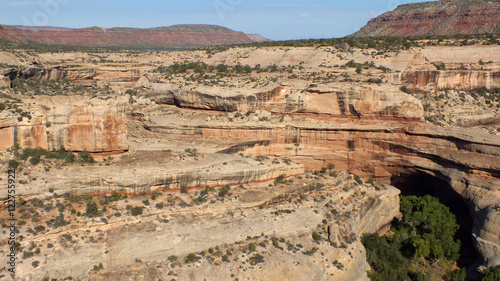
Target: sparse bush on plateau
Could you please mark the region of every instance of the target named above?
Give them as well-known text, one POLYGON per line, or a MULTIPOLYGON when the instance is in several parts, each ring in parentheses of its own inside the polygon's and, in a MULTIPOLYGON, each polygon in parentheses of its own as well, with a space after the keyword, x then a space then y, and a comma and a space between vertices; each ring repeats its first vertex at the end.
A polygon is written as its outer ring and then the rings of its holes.
POLYGON ((144 207, 140 206, 136 206, 131 209, 131 212, 132 216, 137 216, 143 214, 143 211, 144 207))

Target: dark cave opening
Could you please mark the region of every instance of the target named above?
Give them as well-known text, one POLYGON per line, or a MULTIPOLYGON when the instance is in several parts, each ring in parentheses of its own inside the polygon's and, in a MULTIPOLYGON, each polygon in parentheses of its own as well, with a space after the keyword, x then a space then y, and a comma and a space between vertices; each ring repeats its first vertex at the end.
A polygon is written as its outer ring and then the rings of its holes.
POLYGON ((473 220, 465 203, 459 194, 454 191, 448 182, 427 173, 415 171, 411 173, 402 173, 399 175, 393 175, 391 179, 391 184, 400 190, 402 196, 408 196, 412 195, 419 196, 430 195, 438 198, 440 202, 447 206, 455 216, 460 227, 455 238, 460 240, 462 244, 460 252, 460 257, 456 264, 461 268, 464 267, 468 269, 475 264, 481 259, 481 255, 477 251, 473 244, 472 236, 473 220))

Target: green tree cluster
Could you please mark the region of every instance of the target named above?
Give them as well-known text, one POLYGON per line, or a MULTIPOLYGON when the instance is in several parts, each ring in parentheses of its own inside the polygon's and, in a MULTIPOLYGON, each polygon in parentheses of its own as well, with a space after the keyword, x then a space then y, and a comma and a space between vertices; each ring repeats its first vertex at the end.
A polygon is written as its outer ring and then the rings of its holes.
POLYGON ((24 161, 29 159, 29 162, 33 165, 37 165, 41 161, 41 157, 44 156, 48 159, 64 159, 68 163, 78 162, 81 163, 95 163, 93 156, 89 152, 85 150, 79 153, 77 158, 74 153, 65 149, 63 145, 56 151, 50 151, 40 148, 29 148, 23 149, 21 154, 18 158, 24 161))
POLYGON ((362 242, 367 251, 367 259, 373 269, 369 273, 370 279, 378 281, 417 280, 428 280, 430 273, 419 270, 417 265, 423 261, 432 262, 440 260, 456 261, 459 257, 459 252, 461 244, 459 240, 454 239, 455 234, 459 227, 454 216, 446 206, 439 202, 437 198, 427 195, 423 197, 410 196, 401 198, 401 211, 404 217, 392 227, 392 235, 382 236, 375 234, 365 234, 362 238, 362 242))

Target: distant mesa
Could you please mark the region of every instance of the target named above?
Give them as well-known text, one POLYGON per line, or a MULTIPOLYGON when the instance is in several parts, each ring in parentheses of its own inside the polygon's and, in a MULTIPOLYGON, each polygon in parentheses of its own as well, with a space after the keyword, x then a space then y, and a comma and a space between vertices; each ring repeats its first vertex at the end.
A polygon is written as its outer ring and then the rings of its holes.
POLYGON ((399 6, 393 11, 385 13, 369 21, 362 29, 350 36, 359 37, 396 36, 416 36, 439 35, 445 36, 456 35, 491 34, 500 34, 500 0, 438 0, 440 1, 409 4, 399 6))
POLYGON ((251 39, 252 39, 253 42, 266 42, 275 41, 270 39, 265 38, 262 36, 258 34, 247 34, 247 36, 251 39))
POLYGON ((187 24, 185 25, 177 25, 166 27, 159 27, 146 29, 132 28, 110 28, 110 29, 95 27, 76 29, 56 27, 38 27, 12 26, 0 25, 0 39, 13 43, 33 43, 49 45, 57 45, 91 47, 145 48, 179 49, 203 47, 217 45, 247 44, 256 42, 269 41, 269 40, 259 35, 249 35, 220 26, 212 25, 195 25, 187 24))

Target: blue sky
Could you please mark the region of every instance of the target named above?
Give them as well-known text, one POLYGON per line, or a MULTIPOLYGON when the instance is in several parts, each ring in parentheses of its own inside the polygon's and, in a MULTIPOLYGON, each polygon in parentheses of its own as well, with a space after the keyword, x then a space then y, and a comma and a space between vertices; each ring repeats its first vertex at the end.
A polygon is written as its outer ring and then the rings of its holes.
POLYGON ((174 25, 175 24, 212 24, 219 25, 247 33, 257 33, 274 40, 342 37, 353 33, 366 24, 368 20, 387 11, 392 10, 399 5, 408 3, 425 2, 427 0, 329 0, 312 0, 308 1, 286 0, 179 0, 172 1, 166 0, 47 0, 0 0, 0 24, 13 25, 28 25, 69 27, 76 28, 96 26, 108 28, 113 27, 134 27, 143 28, 174 25))

